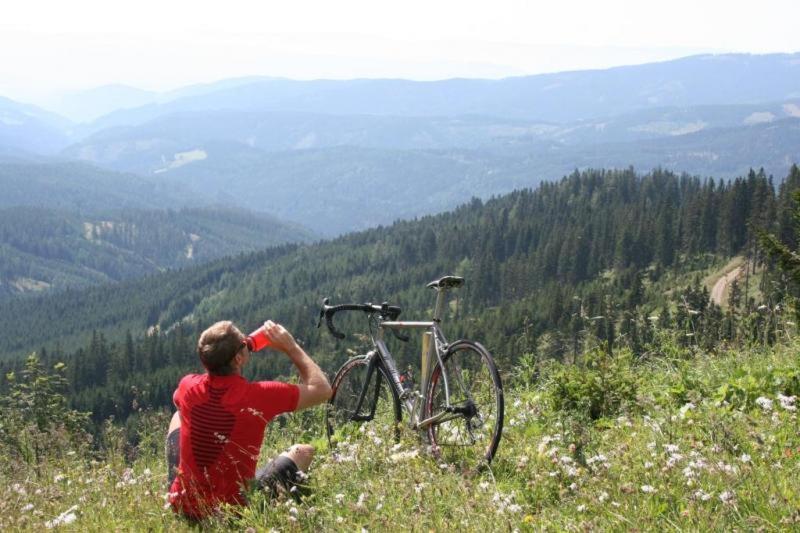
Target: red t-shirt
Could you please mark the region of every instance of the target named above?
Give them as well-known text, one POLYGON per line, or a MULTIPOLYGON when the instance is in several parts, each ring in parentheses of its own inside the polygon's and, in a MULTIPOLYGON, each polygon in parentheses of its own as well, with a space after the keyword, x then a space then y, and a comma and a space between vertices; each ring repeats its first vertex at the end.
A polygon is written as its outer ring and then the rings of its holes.
POLYGON ((178 474, 170 489, 170 501, 174 509, 188 516, 199 518, 209 515, 220 503, 241 504, 245 501, 240 489, 255 477, 256 466, 267 423, 278 414, 296 410, 300 391, 296 385, 271 381, 249 382, 240 375, 218 376, 207 374, 189 374, 181 380, 173 396, 173 400, 181 415, 180 458, 178 474))

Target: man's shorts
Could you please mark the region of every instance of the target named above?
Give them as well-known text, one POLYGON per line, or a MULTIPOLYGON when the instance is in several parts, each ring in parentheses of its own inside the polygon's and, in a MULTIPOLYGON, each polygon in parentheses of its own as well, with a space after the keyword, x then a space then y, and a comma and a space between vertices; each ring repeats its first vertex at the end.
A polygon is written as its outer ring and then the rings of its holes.
MULTIPOLYGON (((302 480, 298 477, 302 475, 293 460, 283 455, 279 455, 257 470, 254 481, 257 487, 268 492, 273 498, 282 492, 286 492, 298 499, 297 483, 302 480)), ((172 485, 177 473, 180 462, 180 451, 179 447, 180 435, 180 428, 177 428, 167 435, 166 450, 168 469, 168 488, 172 485)))

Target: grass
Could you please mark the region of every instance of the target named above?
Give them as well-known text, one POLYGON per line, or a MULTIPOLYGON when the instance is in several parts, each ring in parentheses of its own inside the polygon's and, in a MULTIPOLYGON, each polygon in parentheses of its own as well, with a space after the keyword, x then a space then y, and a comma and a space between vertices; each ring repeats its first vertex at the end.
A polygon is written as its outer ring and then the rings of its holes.
MULTIPOLYGON (((774 348, 738 350, 715 356, 672 348, 646 361, 635 362, 636 396, 613 415, 591 420, 578 410, 568 411, 554 409, 552 375, 547 373, 535 384, 525 379, 531 369, 522 367, 519 375, 506 376, 506 428, 491 470, 468 478, 427 455, 416 434, 405 430, 399 443, 393 444, 389 427, 369 427, 332 451, 323 437, 320 409, 273 421, 268 430, 263 457, 271 457, 295 442, 313 442, 319 448, 309 478, 313 494, 299 504, 288 498, 270 502, 255 494, 249 507, 207 521, 201 526, 212 529, 303 531, 308 530, 384 531, 623 530, 797 530, 800 526, 800 440, 797 417, 800 400, 782 400, 778 393, 793 385, 785 377, 800 374, 800 342, 796 341, 774 348), (746 396, 724 392, 746 388, 746 396)), ((144 437, 132 457, 125 451, 121 431, 112 428, 104 438, 107 452, 92 459, 77 453, 40 465, 40 475, 22 465, 3 464, 0 485, 0 530, 42 530, 62 516, 63 530, 182 531, 192 527, 165 508, 163 435, 168 413, 153 413, 142 417, 140 432, 144 437)))

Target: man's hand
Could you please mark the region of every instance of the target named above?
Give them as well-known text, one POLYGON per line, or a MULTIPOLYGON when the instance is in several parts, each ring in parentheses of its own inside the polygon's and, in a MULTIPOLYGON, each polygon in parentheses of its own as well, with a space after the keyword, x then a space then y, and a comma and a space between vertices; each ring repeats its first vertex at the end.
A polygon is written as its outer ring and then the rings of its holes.
POLYGON ((332 394, 332 390, 326 376, 319 367, 305 352, 297 343, 291 334, 282 326, 271 321, 266 321, 264 325, 266 335, 271 343, 270 347, 283 352, 289 357, 298 370, 302 382, 299 386, 299 396, 297 410, 320 404, 328 400, 332 394))
POLYGON ((283 326, 272 321, 269 320, 264 323, 264 327, 266 335, 269 340, 269 347, 287 354, 287 355, 299 348, 299 347, 292 335, 283 326))

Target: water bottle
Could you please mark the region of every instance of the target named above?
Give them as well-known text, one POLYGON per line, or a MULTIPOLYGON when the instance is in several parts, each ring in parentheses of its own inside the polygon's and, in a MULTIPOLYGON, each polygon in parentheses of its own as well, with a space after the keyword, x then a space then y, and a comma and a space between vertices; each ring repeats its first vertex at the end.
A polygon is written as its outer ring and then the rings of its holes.
POLYGON ((269 340, 266 335, 265 327, 263 326, 256 330, 246 337, 246 343, 249 351, 254 352, 260 351, 269 345, 269 340))
POLYGON ((400 375, 400 380, 402 384, 405 391, 409 391, 413 390, 414 386, 413 375, 411 367, 408 367, 406 371, 400 375))

